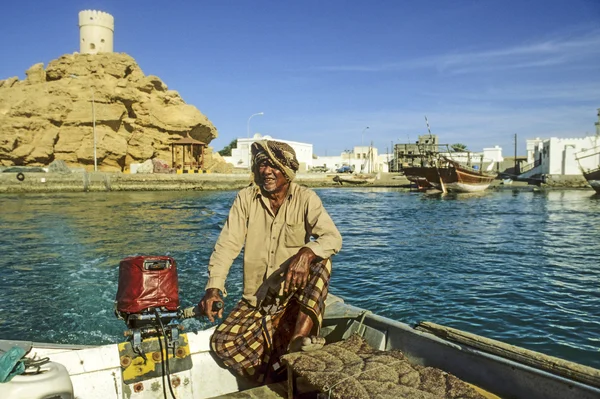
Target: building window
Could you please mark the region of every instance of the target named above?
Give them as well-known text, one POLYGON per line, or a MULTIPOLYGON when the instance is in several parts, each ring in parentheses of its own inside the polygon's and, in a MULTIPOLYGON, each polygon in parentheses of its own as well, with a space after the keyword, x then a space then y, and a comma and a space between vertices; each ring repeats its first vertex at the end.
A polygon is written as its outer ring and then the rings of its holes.
POLYGON ((91 50, 95 50, 95 44, 94 43, 90 43, 90 48, 91 50))

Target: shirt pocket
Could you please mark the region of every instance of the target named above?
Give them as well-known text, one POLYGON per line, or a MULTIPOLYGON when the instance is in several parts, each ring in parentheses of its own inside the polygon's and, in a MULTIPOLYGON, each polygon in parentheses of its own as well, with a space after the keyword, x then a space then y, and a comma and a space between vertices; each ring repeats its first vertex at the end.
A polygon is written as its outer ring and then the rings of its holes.
POLYGON ((306 233, 303 222, 299 224, 286 224, 285 229, 285 245, 288 247, 302 247, 305 243, 305 237, 306 233))

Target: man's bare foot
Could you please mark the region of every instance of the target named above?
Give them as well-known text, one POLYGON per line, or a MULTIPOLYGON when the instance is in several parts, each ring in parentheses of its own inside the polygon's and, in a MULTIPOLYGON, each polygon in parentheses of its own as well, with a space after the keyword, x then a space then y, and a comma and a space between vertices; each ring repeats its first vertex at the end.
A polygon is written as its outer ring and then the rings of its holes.
POLYGON ((326 342, 325 338, 316 336, 312 336, 308 337, 298 336, 292 340, 288 348, 289 353, 302 351, 307 352, 314 351, 323 348, 326 342))

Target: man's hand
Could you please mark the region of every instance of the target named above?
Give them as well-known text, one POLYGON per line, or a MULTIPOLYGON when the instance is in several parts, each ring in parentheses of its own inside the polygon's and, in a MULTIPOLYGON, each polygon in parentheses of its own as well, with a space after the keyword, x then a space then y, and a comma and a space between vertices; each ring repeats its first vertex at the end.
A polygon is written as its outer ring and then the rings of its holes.
POLYGON ((215 288, 210 288, 206 290, 204 297, 199 301, 198 305, 201 315, 205 315, 211 322, 215 322, 214 318, 215 314, 218 318, 223 318, 223 308, 222 306, 218 312, 212 311, 214 302, 219 302, 223 303, 223 299, 221 297, 219 293, 219 289, 215 288))
POLYGON ((296 290, 305 288, 307 284, 309 276, 310 266, 311 264, 317 257, 311 249, 304 246, 291 260, 286 274, 284 288, 284 292, 296 291, 296 290))

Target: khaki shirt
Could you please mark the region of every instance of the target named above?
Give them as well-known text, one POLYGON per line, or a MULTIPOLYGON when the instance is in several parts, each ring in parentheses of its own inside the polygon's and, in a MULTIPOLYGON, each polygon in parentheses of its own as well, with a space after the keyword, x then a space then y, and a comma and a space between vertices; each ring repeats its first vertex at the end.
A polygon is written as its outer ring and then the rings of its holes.
POLYGON ((235 199, 226 222, 215 245, 208 267, 209 277, 206 289, 217 288, 226 296, 225 281, 232 263, 244 246, 244 278, 243 297, 254 306, 261 301, 269 288, 278 286, 285 275, 290 259, 303 247, 308 247, 319 257, 325 259, 339 252, 342 245, 342 239, 340 234, 316 193, 310 189, 291 183, 287 195, 276 216, 271 210, 268 198, 263 197, 259 188, 253 185, 240 191, 235 199))

